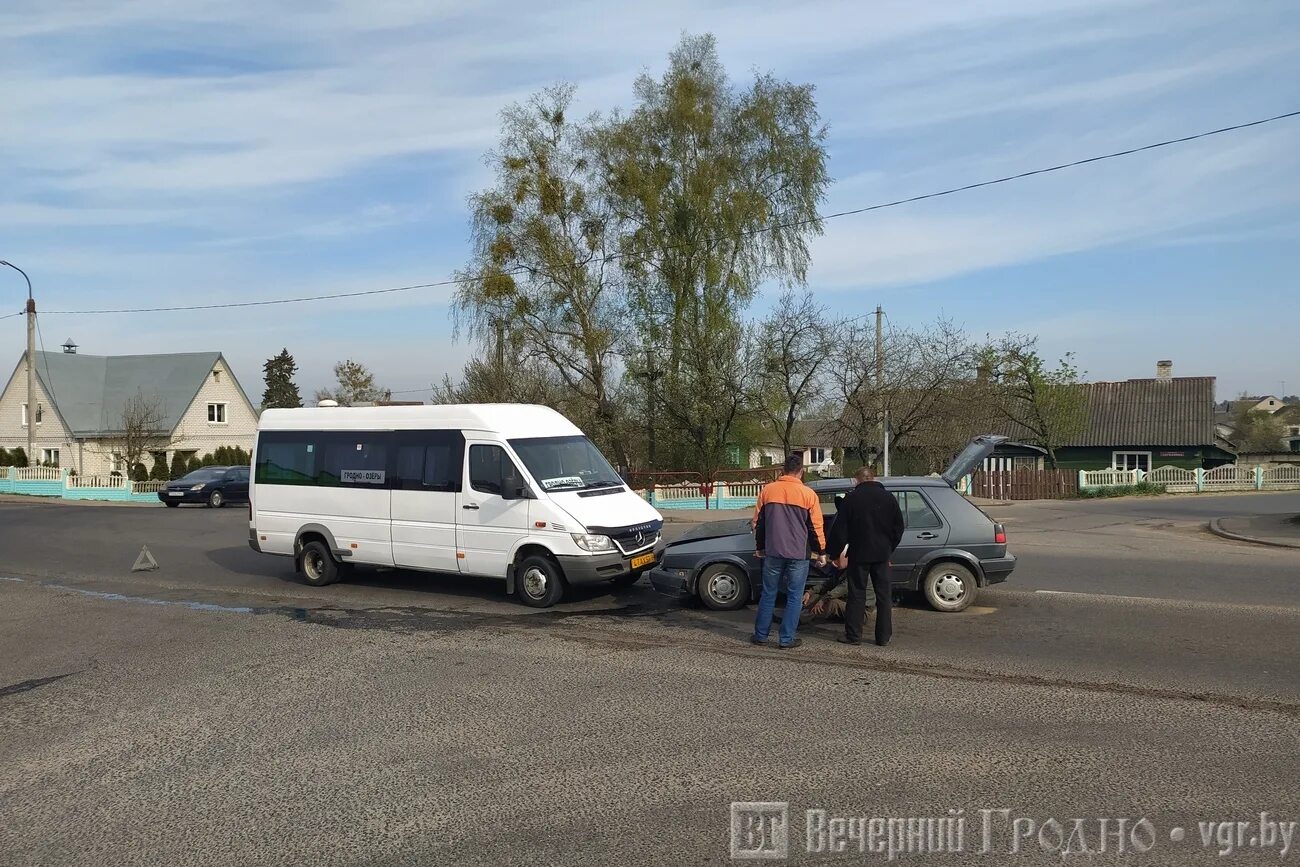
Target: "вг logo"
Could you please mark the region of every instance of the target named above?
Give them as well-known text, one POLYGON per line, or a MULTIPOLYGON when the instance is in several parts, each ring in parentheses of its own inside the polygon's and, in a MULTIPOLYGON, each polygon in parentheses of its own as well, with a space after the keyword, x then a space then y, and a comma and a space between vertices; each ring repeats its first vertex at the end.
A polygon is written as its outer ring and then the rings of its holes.
POLYGON ((760 860, 784 860, 788 853, 788 802, 731 802, 731 835, 730 854, 733 859, 760 860))

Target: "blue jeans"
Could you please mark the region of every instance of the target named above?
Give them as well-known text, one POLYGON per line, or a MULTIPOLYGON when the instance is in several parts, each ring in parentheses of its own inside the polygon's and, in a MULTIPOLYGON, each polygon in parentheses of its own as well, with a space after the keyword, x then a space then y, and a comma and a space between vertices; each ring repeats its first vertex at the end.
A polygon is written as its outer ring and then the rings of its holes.
POLYGON ((767 640, 773 618, 777 594, 781 586, 785 587, 786 599, 779 631, 779 645, 788 646, 795 638, 802 607, 802 599, 810 567, 808 558, 792 559, 766 555, 763 561, 762 576, 762 589, 755 621, 754 638, 760 641, 767 640))

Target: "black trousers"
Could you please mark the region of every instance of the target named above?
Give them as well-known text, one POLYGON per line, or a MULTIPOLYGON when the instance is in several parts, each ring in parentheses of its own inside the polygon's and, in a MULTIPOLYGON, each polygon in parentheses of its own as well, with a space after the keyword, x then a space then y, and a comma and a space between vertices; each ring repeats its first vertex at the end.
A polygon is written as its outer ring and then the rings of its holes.
POLYGON ((876 605, 875 639, 878 644, 889 641, 892 635, 892 588, 889 564, 885 562, 857 563, 850 561, 847 578, 848 592, 845 615, 845 636, 850 641, 861 641, 865 617, 868 575, 874 590, 876 605))

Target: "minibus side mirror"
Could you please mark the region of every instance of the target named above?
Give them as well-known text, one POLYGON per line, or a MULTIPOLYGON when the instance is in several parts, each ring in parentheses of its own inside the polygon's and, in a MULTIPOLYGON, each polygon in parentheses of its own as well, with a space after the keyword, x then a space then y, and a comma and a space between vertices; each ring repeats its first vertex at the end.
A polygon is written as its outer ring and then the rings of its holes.
POLYGON ((501 497, 505 500, 509 501, 527 498, 527 494, 524 488, 522 481, 513 471, 502 477, 502 484, 501 497))

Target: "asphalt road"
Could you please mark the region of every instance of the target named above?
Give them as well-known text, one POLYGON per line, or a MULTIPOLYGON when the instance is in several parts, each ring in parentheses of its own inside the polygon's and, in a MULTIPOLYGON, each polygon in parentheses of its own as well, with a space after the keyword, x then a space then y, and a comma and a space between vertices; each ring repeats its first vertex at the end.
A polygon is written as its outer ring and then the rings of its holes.
MULTIPOLYGON (((384 572, 320 590, 297 583, 288 563, 247 549, 244 510, 171 510, 0 502, 0 578, 0 624, 0 864, 137 864, 726 863, 731 801, 790 801, 792 853, 802 851, 804 809, 851 816, 938 817, 963 808, 977 838, 978 810, 1005 808, 1033 820, 1146 816, 1159 833, 1150 852, 1091 856, 1087 863, 1220 864, 1221 843, 1203 849, 1197 821, 1258 821, 1260 811, 1300 822, 1300 595, 1300 554, 1217 540, 1198 526, 1210 516, 1300 508, 1300 494, 999 507, 1022 565, 1008 583, 959 616, 903 607, 890 648, 843 648, 830 624, 807 631, 805 647, 787 653, 745 644, 751 611, 722 615, 662 599, 642 584, 616 593, 596 588, 555 609, 534 612, 503 598, 501 582, 384 572), (163 568, 133 576, 128 568, 146 542, 163 568)), ((995 820, 992 854, 943 857, 939 863, 1061 862, 1033 839, 1016 859, 995 820)), ((1231 858, 1246 863, 1278 863, 1246 834, 1231 858)))

